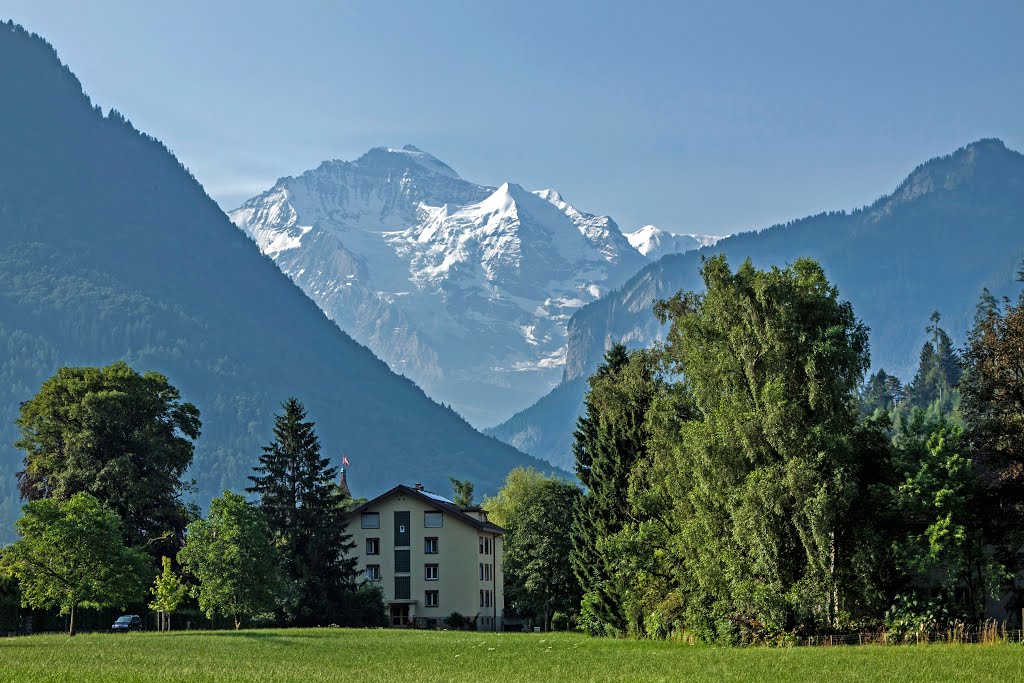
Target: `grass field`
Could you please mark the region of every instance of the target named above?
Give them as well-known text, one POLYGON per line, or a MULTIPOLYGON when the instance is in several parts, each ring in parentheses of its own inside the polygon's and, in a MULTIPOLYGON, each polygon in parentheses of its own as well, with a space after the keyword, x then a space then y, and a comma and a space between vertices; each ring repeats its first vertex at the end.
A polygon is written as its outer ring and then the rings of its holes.
POLYGON ((116 635, 42 636, 0 639, 0 682, 71 681, 84 683, 116 681, 257 681, 382 683, 417 681, 432 683, 501 683, 579 681, 768 681, 775 683, 849 681, 1024 681, 1024 645, 943 645, 770 649, 697 647, 669 643, 595 639, 573 634, 485 634, 458 632, 323 629, 116 635))

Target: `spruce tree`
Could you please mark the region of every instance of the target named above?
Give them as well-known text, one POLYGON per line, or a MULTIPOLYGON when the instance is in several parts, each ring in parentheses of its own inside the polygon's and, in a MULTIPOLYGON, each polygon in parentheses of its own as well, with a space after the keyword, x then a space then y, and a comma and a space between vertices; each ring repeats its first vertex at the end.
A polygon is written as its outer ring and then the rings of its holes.
POLYGON ((954 410, 959 400, 959 396, 956 389, 961 373, 961 361, 948 334, 939 324, 941 319, 938 312, 933 312, 930 318, 931 323, 925 330, 932 336, 922 347, 918 369, 908 391, 908 406, 927 410, 931 407, 936 414, 947 414, 954 410))
POLYGON ((341 612, 354 587, 356 559, 348 555, 355 546, 343 520, 344 506, 343 494, 335 482, 338 472, 321 453, 314 422, 308 421, 304 405, 293 397, 283 403, 284 414, 275 415, 274 440, 264 450, 247 491, 257 494, 282 559, 282 572, 289 585, 281 610, 288 623, 307 625, 322 625, 346 620, 341 612))
POLYGON ((603 540, 617 533, 631 517, 628 493, 630 473, 637 462, 647 457, 646 434, 644 427, 645 414, 657 390, 652 355, 645 351, 629 352, 623 344, 615 344, 606 353, 604 362, 589 381, 591 387, 585 399, 585 414, 579 419, 573 446, 577 475, 586 488, 586 493, 577 499, 573 520, 573 547, 570 557, 572 568, 583 590, 582 619, 585 628, 592 632, 622 632, 626 625, 619 588, 601 545, 603 540))

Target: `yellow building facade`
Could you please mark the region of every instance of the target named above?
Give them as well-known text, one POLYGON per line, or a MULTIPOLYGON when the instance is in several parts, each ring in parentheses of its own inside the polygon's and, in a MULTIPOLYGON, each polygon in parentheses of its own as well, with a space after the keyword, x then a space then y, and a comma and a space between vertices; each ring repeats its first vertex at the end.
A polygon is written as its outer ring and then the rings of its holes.
POLYGON ((446 617, 455 612, 470 620, 477 630, 501 630, 503 613, 502 540, 504 529, 487 521, 487 512, 478 507, 461 508, 449 500, 415 486, 399 485, 349 513, 347 518, 348 530, 356 544, 353 552, 358 558, 361 580, 379 584, 384 591, 392 626, 442 627, 446 617))

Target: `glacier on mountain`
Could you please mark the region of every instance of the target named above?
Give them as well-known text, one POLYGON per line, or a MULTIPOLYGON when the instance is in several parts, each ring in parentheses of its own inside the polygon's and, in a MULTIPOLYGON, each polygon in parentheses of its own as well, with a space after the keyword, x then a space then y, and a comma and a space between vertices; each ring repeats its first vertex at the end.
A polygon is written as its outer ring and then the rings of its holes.
POLYGON ((283 177, 271 188, 229 213, 231 219, 344 330, 368 347, 394 370, 412 378, 432 397, 455 408, 476 426, 493 424, 532 403, 559 382, 566 357, 566 323, 576 310, 622 284, 650 259, 634 247, 611 218, 579 211, 554 190, 529 191, 511 182, 495 188, 470 182, 433 156, 409 144, 401 149, 375 148, 354 161, 327 161, 297 177, 283 177))

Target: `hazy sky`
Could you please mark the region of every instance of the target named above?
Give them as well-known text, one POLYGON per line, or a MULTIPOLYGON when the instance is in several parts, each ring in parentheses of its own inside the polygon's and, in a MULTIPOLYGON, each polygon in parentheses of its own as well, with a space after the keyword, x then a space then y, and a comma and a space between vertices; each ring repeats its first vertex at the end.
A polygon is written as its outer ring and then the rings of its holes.
POLYGON ((1024 150, 1024 0, 993 2, 661 2, 359 2, 53 2, 46 0, 6 0, 1 11, 51 42, 97 104, 121 110, 139 128, 165 142, 226 209, 265 189, 279 176, 297 174, 328 158, 353 159, 372 146, 414 144, 438 156, 470 180, 496 185, 508 179, 530 188, 555 187, 582 210, 612 215, 626 231, 652 222, 668 229, 723 234, 827 210, 860 206, 891 190, 917 164, 981 137, 1000 137, 1011 147, 1024 150))

